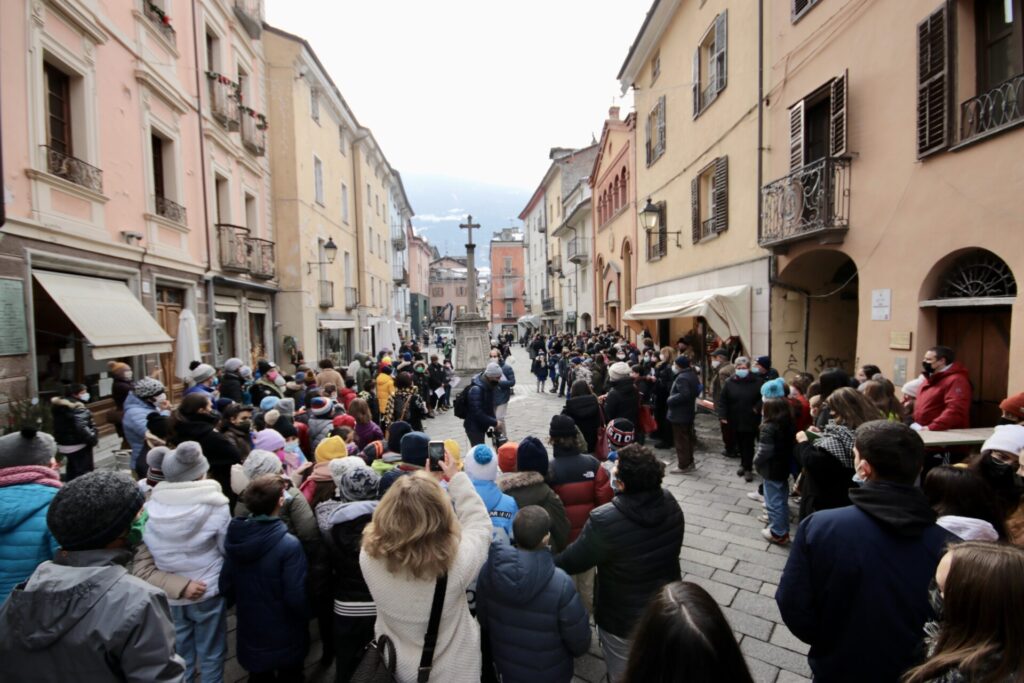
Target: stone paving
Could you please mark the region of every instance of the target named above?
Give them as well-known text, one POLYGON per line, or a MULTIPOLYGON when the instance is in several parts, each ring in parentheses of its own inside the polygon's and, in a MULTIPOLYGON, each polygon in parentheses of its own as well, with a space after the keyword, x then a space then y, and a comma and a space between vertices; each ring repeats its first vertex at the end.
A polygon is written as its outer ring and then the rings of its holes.
MULTIPOLYGON (((698 416, 697 472, 689 475, 666 475, 665 484, 681 504, 685 517, 684 541, 680 561, 684 579, 702 585, 721 606, 738 639, 753 676, 758 683, 793 683, 811 680, 806 658, 808 646, 795 638, 783 624, 773 597, 789 550, 770 545, 761 538, 760 504, 745 495, 756 488, 756 483, 748 484, 735 474, 737 461, 719 455, 722 448, 716 420, 710 415, 698 416)), ((561 410, 564 400, 551 393, 537 394, 525 350, 515 346, 512 363, 519 385, 508 410, 507 427, 512 441, 531 435, 546 440, 550 417, 561 410)), ((596 683, 604 679, 605 667, 595 632, 590 652, 576 661, 575 682, 596 683)), ((465 449, 467 443, 459 422, 450 411, 424 423, 433 438, 456 438, 465 449)), ((333 681, 335 672, 314 666, 321 649, 316 641, 309 657, 308 681, 333 681)), ((226 681, 244 680, 244 673, 233 659, 227 668, 226 681)), ((656 453, 664 461, 671 464, 673 452, 659 449, 656 453)), ((234 634, 229 639, 230 654, 234 653, 234 634)))

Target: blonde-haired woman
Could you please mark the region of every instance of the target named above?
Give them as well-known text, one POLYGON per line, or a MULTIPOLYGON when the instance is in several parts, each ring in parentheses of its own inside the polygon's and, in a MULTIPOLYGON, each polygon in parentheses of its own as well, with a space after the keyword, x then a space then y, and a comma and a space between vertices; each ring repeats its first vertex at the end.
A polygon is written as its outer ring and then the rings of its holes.
POLYGON ((467 475, 458 471, 451 454, 446 454, 440 468, 450 480, 447 495, 434 478, 419 472, 400 477, 385 494, 364 532, 360 566, 377 608, 375 636, 387 635, 395 645, 397 657, 397 679, 403 683, 416 681, 437 579, 446 573, 448 578, 430 677, 431 681, 477 683, 481 673, 480 636, 478 625, 469 612, 465 589, 475 580, 488 555, 492 526, 487 510, 467 475))

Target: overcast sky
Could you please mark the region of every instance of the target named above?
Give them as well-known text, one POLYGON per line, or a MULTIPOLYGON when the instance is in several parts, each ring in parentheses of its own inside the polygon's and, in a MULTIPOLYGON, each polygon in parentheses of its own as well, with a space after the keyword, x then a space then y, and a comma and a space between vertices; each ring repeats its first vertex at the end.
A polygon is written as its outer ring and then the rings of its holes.
POLYGON ((621 103, 615 77, 650 4, 648 0, 516 0, 510 3, 486 0, 266 0, 267 22, 308 39, 362 124, 371 128, 393 167, 404 173, 425 173, 530 189, 535 188, 547 167, 550 146, 585 146, 598 134, 612 102, 623 104, 623 116, 631 107, 631 100, 621 103))

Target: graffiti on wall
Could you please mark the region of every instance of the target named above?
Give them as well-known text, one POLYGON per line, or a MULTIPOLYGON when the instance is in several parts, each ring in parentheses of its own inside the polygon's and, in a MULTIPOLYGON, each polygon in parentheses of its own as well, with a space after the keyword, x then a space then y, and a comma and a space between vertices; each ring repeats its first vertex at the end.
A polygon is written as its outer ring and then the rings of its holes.
POLYGON ((799 360, 796 354, 796 348, 799 343, 797 339, 783 340, 783 343, 787 348, 787 353, 786 366, 783 372, 784 379, 791 379, 803 371, 800 365, 799 360))
POLYGON ((835 369, 839 369, 846 370, 846 360, 838 357, 825 357, 819 353, 814 360, 814 371, 816 375, 820 375, 824 371, 835 369))

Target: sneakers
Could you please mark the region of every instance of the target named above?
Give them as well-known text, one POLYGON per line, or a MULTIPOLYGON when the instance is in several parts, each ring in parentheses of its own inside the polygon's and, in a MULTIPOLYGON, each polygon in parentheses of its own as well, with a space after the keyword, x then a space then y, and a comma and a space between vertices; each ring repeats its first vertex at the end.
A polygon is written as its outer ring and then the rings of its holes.
POLYGON ((758 521, 765 524, 771 523, 768 515, 767 512, 764 512, 757 517, 758 521))
POLYGON ((765 500, 763 495, 755 491, 750 492, 746 493, 746 497, 752 500, 763 504, 765 500))
POLYGON ((789 545, 790 539, 788 532, 781 536, 777 536, 772 532, 770 528, 766 528, 761 531, 762 537, 770 543, 782 546, 789 545))

